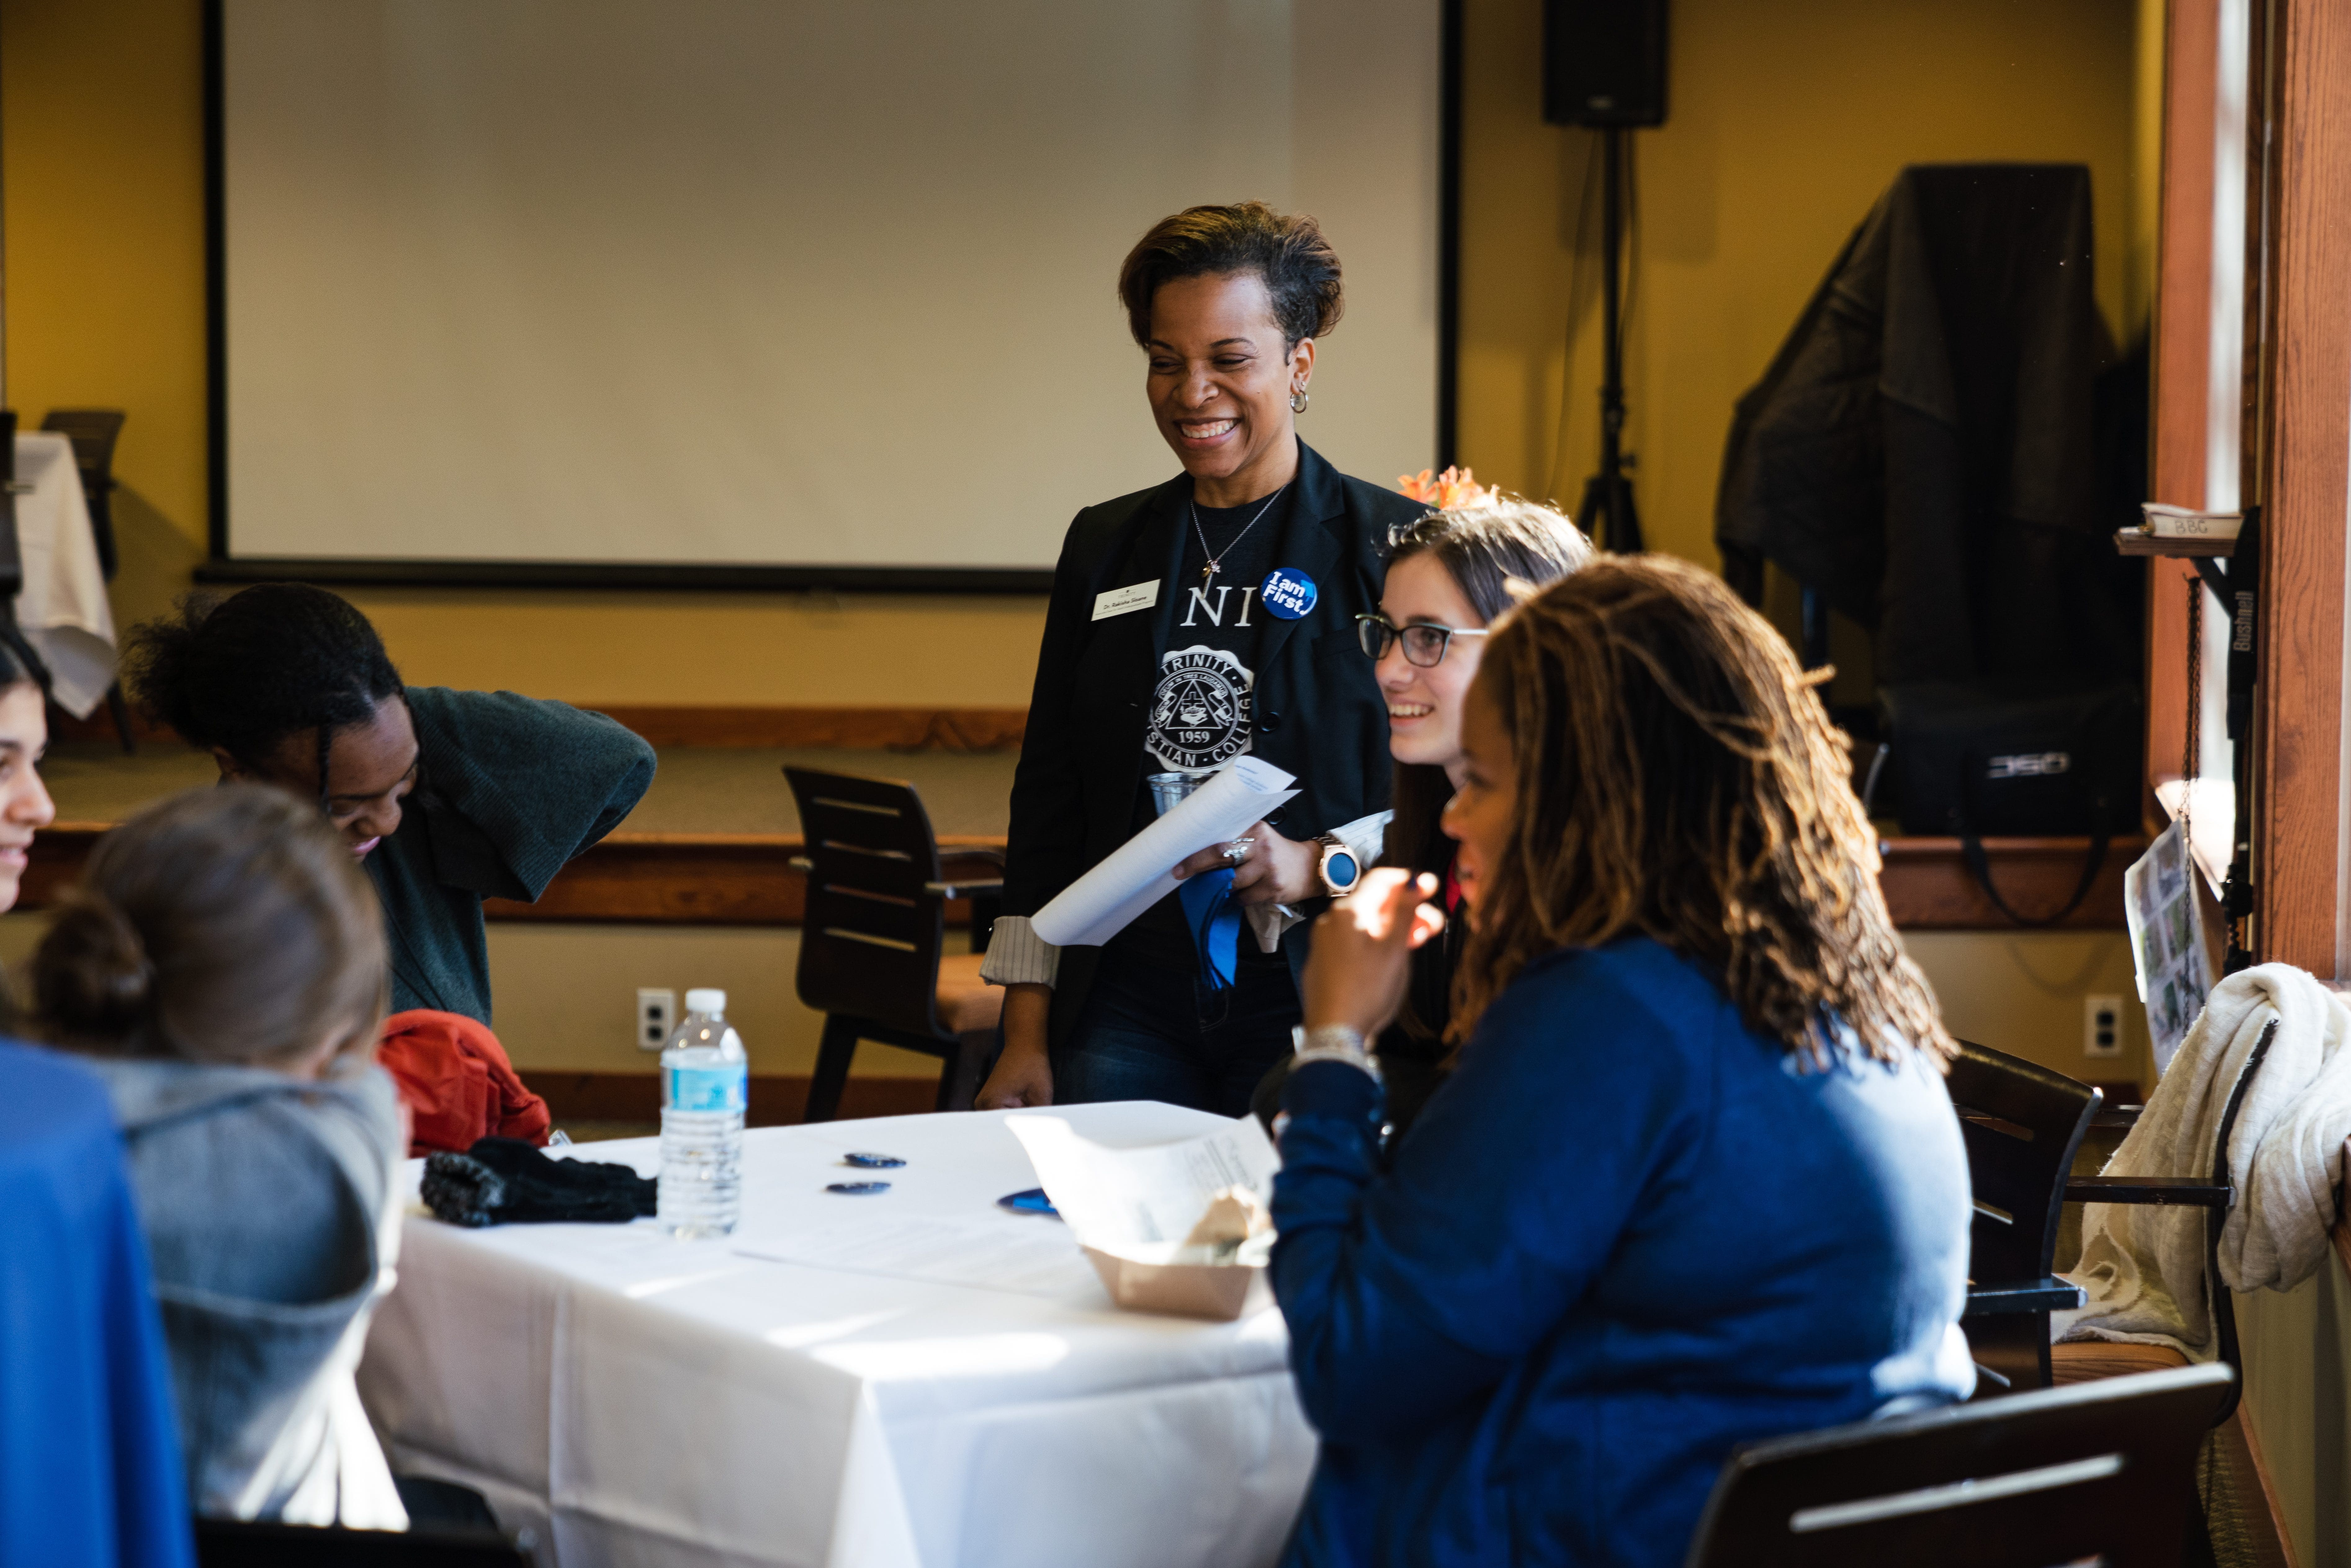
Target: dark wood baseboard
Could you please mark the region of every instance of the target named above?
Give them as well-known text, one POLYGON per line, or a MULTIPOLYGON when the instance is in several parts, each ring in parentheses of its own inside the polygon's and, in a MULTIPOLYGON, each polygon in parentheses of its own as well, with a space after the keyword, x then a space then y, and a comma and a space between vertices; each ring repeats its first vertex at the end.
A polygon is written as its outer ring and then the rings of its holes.
MULTIPOLYGON (((1025 730, 1026 708, 968 708, 819 706, 705 706, 659 705, 604 705, 596 707, 657 747, 733 748, 809 748, 906 751, 988 752, 1019 748, 1025 730)), ((51 734, 57 739, 116 741, 120 737, 102 706, 83 720, 52 709, 51 734)), ((179 745, 177 734, 133 713, 134 739, 141 743, 179 745)))
MULTIPOLYGON (((522 1069, 525 1084, 547 1100, 558 1127, 569 1121, 658 1123, 660 1094, 656 1072, 582 1072, 522 1069)), ((931 1113, 935 1108, 936 1077, 852 1076, 844 1088, 838 1120, 849 1120, 931 1113)), ((755 1074, 749 1078, 747 1124, 757 1126, 798 1124, 801 1121, 812 1080, 807 1074, 755 1074)))

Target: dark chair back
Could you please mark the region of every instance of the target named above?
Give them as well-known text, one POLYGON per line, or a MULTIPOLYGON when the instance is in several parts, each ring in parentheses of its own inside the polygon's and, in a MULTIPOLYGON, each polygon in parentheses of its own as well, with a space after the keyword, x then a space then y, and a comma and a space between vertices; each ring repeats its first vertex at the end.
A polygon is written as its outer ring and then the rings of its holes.
POLYGON ((118 555, 110 515, 110 497, 115 485, 111 477, 111 462, 115 445, 126 416, 121 411, 91 409, 51 410, 43 421, 43 430, 65 434, 71 444, 83 487, 103 577, 110 581, 117 573, 118 555))
POLYGON ((16 508, 16 439, 18 419, 15 411, 0 411, 0 606, 5 608, 7 626, 13 631, 15 624, 15 601, 23 589, 23 571, 16 508))
POLYGON ((529 1568, 530 1557, 495 1531, 418 1525, 404 1532, 352 1530, 199 1518, 194 1523, 198 1568, 529 1568))
POLYGON ((936 1015, 935 993, 945 928, 946 898, 940 891, 941 867, 935 839, 918 794, 909 783, 788 766, 784 770, 795 798, 811 868, 808 873, 797 984, 801 1002, 815 1011, 852 1016, 915 1033, 951 1038, 936 1015))
POLYGON ((1986 1393, 2046 1387, 2051 1381, 2048 1321, 2049 1306, 2077 1304, 2078 1295, 2051 1276, 2066 1182, 2081 1142, 2103 1099, 2098 1090, 2027 1061, 1963 1040, 1947 1080, 1969 1155, 1973 1204, 1970 1273, 1972 1293, 1964 1324, 1980 1372, 1991 1374, 1986 1393))
POLYGON ((2195 1458, 2215 1408, 2236 1381, 2227 1365, 2207 1364, 2082 1384, 1763 1442, 1738 1449, 1719 1475, 1687 1560, 1689 1568, 1934 1568, 1991 1565, 2030 1568, 2095 1560, 2107 1568, 2171 1568, 2180 1562, 2190 1519, 2195 1458))

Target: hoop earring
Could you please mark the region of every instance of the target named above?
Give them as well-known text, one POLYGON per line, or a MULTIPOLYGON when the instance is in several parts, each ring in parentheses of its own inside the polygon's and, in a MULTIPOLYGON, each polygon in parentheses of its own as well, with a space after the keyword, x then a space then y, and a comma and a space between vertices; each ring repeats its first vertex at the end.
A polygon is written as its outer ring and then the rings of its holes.
POLYGON ((1311 402, 1311 396, 1303 387, 1294 388, 1290 399, 1290 405, 1294 413, 1301 413, 1306 411, 1311 402))

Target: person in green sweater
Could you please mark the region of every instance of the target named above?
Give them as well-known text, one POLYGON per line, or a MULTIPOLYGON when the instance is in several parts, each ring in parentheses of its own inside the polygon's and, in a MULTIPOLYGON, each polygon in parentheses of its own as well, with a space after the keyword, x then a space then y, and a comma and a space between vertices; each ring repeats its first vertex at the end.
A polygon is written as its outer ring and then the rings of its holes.
POLYGON ((656 770, 653 748, 612 719, 562 704, 514 695, 405 685, 368 619, 338 595, 303 584, 260 584, 226 598, 190 596, 175 613, 133 628, 122 665, 126 687, 149 715, 214 758, 223 779, 258 779, 315 800, 360 860, 382 904, 391 952, 392 1011, 434 1009, 491 1023, 491 988, 482 902, 486 896, 534 902, 565 863, 610 832, 641 800, 656 770))

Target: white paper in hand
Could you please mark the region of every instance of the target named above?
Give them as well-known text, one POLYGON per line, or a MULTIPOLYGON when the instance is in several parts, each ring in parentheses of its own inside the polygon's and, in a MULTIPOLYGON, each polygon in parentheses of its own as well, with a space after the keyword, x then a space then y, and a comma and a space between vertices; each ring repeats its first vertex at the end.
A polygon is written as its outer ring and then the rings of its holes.
POLYGON ((1239 836, 1243 831, 1296 796, 1291 775, 1260 759, 1243 756, 1215 774, 1189 797, 1139 832, 1044 906, 1030 921, 1038 937, 1057 946, 1102 945, 1179 886, 1172 868, 1199 851, 1239 836))

